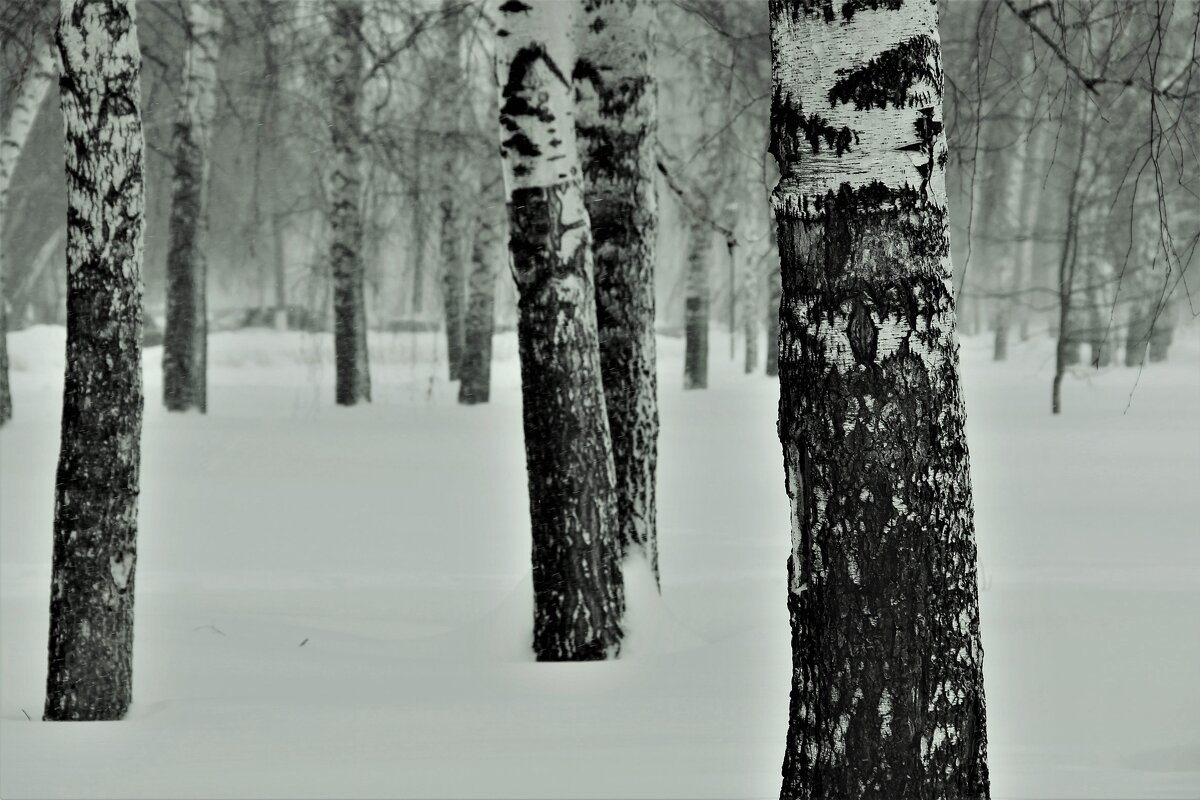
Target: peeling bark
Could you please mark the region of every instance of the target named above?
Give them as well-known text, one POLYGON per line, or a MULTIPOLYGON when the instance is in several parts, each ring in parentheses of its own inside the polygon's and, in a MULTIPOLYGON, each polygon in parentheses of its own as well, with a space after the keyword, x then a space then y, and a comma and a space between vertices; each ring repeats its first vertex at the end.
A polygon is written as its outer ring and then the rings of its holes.
POLYGON ((206 300, 209 154, 216 103, 217 68, 223 13, 214 0, 190 0, 186 10, 189 33, 183 68, 180 106, 174 129, 174 152, 173 197, 169 228, 169 246, 166 275, 166 318, 163 339, 163 397, 168 411, 206 410, 207 311, 206 300))
POLYGON ((653 72, 657 0, 586 0, 579 30, 580 50, 574 73, 578 102, 576 129, 584 167, 585 199, 592 231, 601 365, 616 474, 619 535, 624 555, 635 553, 647 559, 657 580, 658 572, 655 504, 658 423, 654 321, 654 261, 658 211, 655 187, 656 87, 653 72))
POLYGON ((793 553, 788 563, 793 651, 792 695, 781 791, 782 798, 985 798, 989 792, 972 504, 955 331, 944 184, 945 142, 941 124, 941 73, 936 6, 926 0, 858 8, 849 19, 830 18, 818 1, 770 0, 775 96, 772 112, 772 149, 782 173, 773 197, 782 267, 779 430, 792 509, 793 553), (839 152, 809 138, 805 131, 817 116, 828 126, 848 130, 849 144, 839 152), (859 92, 830 91, 855 75, 859 92))
POLYGON ((518 330, 533 546, 534 626, 533 648, 539 661, 594 660, 615 656, 620 648, 624 595, 617 524, 614 468, 601 375, 590 233, 576 143, 571 72, 576 4, 554 0, 506 0, 500 5, 496 69, 500 82, 501 150, 508 204, 510 261, 518 292, 518 330))
MULTIPOLYGON (((36 42, 34 46, 35 58, 24 77, 16 88, 16 96, 10 110, 6 110, 3 131, 0 135, 0 234, 2 234, 6 214, 10 182, 26 140, 43 102, 55 73, 53 48, 49 42, 36 42)), ((7 348, 7 312, 4 289, 3 246, 0 242, 0 427, 12 418, 12 405, 7 348)))
POLYGON ((331 30, 330 71, 331 130, 333 155, 330 177, 330 213, 336 377, 335 401, 340 405, 353 405, 371 400, 367 336, 366 306, 364 293, 363 230, 361 199, 363 40, 363 8, 360 0, 327 0, 331 30))
POLYGON ((133 616, 140 444, 143 403, 141 365, 142 303, 141 271, 144 217, 144 162, 139 83, 140 61, 133 0, 64 0, 57 36, 62 68, 60 87, 64 122, 68 204, 66 369, 63 401, 61 447, 56 476, 47 688, 44 715, 46 720, 113 720, 122 718, 131 701, 133 616))

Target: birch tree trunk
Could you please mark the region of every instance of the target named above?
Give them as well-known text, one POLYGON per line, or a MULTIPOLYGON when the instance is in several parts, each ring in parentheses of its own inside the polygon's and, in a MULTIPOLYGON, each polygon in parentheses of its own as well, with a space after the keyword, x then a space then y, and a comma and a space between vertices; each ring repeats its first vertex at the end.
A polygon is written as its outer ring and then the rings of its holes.
POLYGON ((707 388, 708 366, 708 325, 711 296, 710 278, 713 232, 707 220, 694 216, 690 221, 688 242, 689 246, 685 280, 685 337, 684 390, 707 388))
MULTIPOLYGON (((16 97, 10 110, 6 110, 3 132, 0 138, 0 236, 2 236, 5 221, 10 183, 26 140, 46 95, 55 72, 53 51, 50 42, 36 42, 35 47, 35 58, 24 78, 16 88, 16 97)), ((7 348, 7 311, 4 288, 3 242, 0 238, 0 427, 12 418, 12 407, 7 348)))
POLYGON ((186 9, 189 32, 182 77, 180 106, 174 128, 173 199, 169 227, 169 244, 166 277, 166 316, 163 341, 163 398, 167 410, 206 412, 206 359, 207 345, 206 290, 207 203, 212 119, 215 115, 217 70, 223 13, 214 0, 190 0, 186 9))
POLYGON ((363 228, 361 209, 361 158, 362 134, 361 105, 363 73, 363 9, 361 0, 327 0, 331 29, 330 76, 333 160, 330 177, 331 229, 331 248, 336 374, 336 402, 341 405, 353 405, 371 400, 364 287, 363 228))
MULTIPOLYGON (((444 321, 447 343, 448 376, 451 381, 461 378, 461 364, 464 346, 465 281, 465 267, 460 247, 461 229, 459 209, 459 199, 455 196, 458 189, 454 180, 448 180, 443 188, 440 204, 440 240, 441 284, 444 321)), ((449 164, 443 166, 443 175, 452 174, 449 164)))
MULTIPOLYGON (((485 188, 479 208, 473 242, 471 269, 468 279, 468 300, 464 325, 464 341, 460 370, 459 403, 471 405, 489 402, 490 381, 495 312, 496 274, 504 256, 501 250, 501 238, 504 231, 503 207, 504 200, 485 188)), ((502 191, 502 182, 499 175, 491 185, 502 191)))
POLYGON ((114 720, 122 718, 130 704, 140 438, 143 404, 141 366, 142 304, 141 270, 144 216, 144 162, 139 83, 140 58, 133 0, 64 0, 57 34, 62 67, 60 84, 65 140, 68 209, 66 366, 60 455, 57 469, 45 720, 114 720))
POLYGON ((920 0, 897 3, 846 2, 838 11, 818 0, 770 0, 773 70, 772 147, 782 175, 773 197, 782 267, 779 429, 792 508, 793 553, 788 563, 793 653, 793 682, 781 798, 982 798, 989 793, 972 503, 954 321, 944 176, 946 149, 941 112, 942 76, 936 5, 920 0))
MULTIPOLYGON (((1015 316, 1023 274, 1022 256, 1025 252, 1021 235, 1027 231, 1023 224, 1029 216, 1021 208, 1026 195, 1025 183, 1020 179, 1028 173, 1026 166, 1032 154, 1037 152, 1036 146, 1030 146, 1037 129, 1036 127, 1019 135, 1012 157, 1004 168, 1005 218, 1010 225, 1008 237, 1012 244, 1002 249, 997 285, 1001 292, 1006 292, 1008 296, 998 298, 994 322, 993 361, 1007 360, 1010 327, 1015 316)), ((1032 118, 1034 107, 1032 91, 1024 91, 1020 99, 1017 111, 1018 124, 1023 125, 1032 118)), ((1023 73, 1030 75, 1034 67, 1032 52, 1031 48, 1026 52, 1023 73)))
POLYGON ((576 126, 584 169, 586 204, 592 230, 601 366, 617 481, 618 532, 623 554, 644 557, 658 577, 655 501, 658 423, 656 384, 654 269, 658 209, 655 186, 656 86, 653 72, 658 0, 595 0, 586 4, 579 33, 581 44, 575 71, 579 102, 576 126))
POLYGON ((578 12, 577 3, 554 0, 506 0, 500 6, 496 69, 500 84, 501 149, 509 215, 511 264, 518 291, 518 332, 533 543, 534 649, 539 661, 594 660, 617 655, 622 635, 620 624, 624 608, 614 470, 601 376, 589 224, 576 143, 571 75, 574 58, 572 35, 578 12))

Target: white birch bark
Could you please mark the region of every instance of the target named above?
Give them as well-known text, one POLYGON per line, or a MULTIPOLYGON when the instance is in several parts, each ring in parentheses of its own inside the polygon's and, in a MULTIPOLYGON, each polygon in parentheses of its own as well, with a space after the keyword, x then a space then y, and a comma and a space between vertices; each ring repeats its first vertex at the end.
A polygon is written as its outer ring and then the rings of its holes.
MULTIPOLYGON (((3 231, 8 201, 9 185, 25 143, 55 73, 53 49, 49 42, 35 43, 35 58, 18 87, 10 110, 6 109, 6 117, 0 137, 0 236, 3 231)), ((0 427, 12 417, 12 404, 9 376, 6 333, 7 329, 7 311, 4 288, 3 244, 0 240, 0 427)))
POLYGON ((140 60, 133 0, 64 0, 58 29, 67 185, 67 337, 60 454, 56 474, 47 685, 44 715, 46 720, 113 720, 123 718, 132 697, 133 614, 142 409, 142 265, 144 218, 144 149, 139 78, 140 60))
POLYGON ((771 0, 773 67, 772 147, 782 173, 773 198, 782 268, 779 431, 792 510, 792 555, 788 563, 794 668, 781 797, 785 798, 884 797, 894 800, 981 798, 989 795, 972 502, 958 366, 944 183, 946 145, 941 123, 942 80, 936 6, 927 0, 771 0))
POLYGON ((504 0, 498 7, 497 75, 500 86, 501 152, 510 226, 509 243, 512 270, 519 294, 518 330, 533 547, 534 649, 539 660, 593 660, 616 656, 620 646, 624 596, 617 525, 614 466, 601 376, 589 218, 584 203, 582 174, 577 151, 571 71, 576 59, 572 39, 579 8, 575 2, 504 0))

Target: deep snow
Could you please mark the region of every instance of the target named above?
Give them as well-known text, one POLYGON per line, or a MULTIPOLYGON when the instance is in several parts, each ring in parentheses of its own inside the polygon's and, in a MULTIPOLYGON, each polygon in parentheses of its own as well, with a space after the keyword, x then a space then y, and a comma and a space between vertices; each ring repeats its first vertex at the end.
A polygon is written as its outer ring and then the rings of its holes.
MULTIPOLYGON (((786 721, 790 662, 786 608, 787 507, 775 423, 776 382, 726 361, 724 332, 714 331, 710 390, 682 392, 682 342, 660 338, 662 424, 659 509, 663 599, 655 604, 644 574, 631 588, 636 609, 625 659, 611 663, 540 665, 528 660, 528 531, 515 340, 497 336, 493 404, 458 408, 436 333, 372 336, 374 405, 348 410, 332 406, 331 343, 313 336, 257 331, 211 337, 209 416, 168 416, 161 408, 160 348, 146 351, 146 415, 140 521, 134 707, 125 723, 41 724, 63 330, 45 327, 9 334, 16 417, 0 434, 0 793, 1 797, 776 797, 786 721)), ((1014 343, 1011 362, 993 365, 984 339, 964 343, 964 371, 982 572, 981 600, 994 797, 1197 797, 1200 787, 1200 331, 1180 333, 1169 364, 1146 367, 1130 403, 1136 370, 1081 371, 1065 385, 1065 415, 1049 415, 1050 343, 1014 343)))

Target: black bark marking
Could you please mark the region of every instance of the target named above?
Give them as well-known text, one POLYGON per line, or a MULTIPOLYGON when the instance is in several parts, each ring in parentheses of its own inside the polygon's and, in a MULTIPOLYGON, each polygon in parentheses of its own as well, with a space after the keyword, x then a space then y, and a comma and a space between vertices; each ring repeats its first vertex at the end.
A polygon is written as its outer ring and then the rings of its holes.
POLYGON ((876 107, 883 109, 889 106, 896 108, 929 105, 942 93, 942 73, 940 65, 940 49, 938 43, 928 35, 919 35, 905 41, 873 58, 863 67, 839 70, 838 74, 844 76, 830 89, 828 97, 832 106, 842 103, 852 103, 857 111, 876 107), (910 93, 913 87, 920 82, 927 82, 935 87, 934 92, 910 93))
POLYGON ((838 127, 829 124, 828 120, 817 114, 808 115, 803 112, 798 101, 784 94, 778 85, 774 90, 770 125, 771 129, 770 151, 780 165, 801 160, 804 150, 799 142, 806 142, 812 154, 819 153, 822 146, 840 156, 849 151, 859 143, 858 133, 846 126, 838 127))
POLYGON ((869 364, 874 362, 877 348, 878 330, 867 307, 860 299, 855 299, 852 305, 852 310, 848 320, 847 333, 851 349, 859 364, 869 364))

